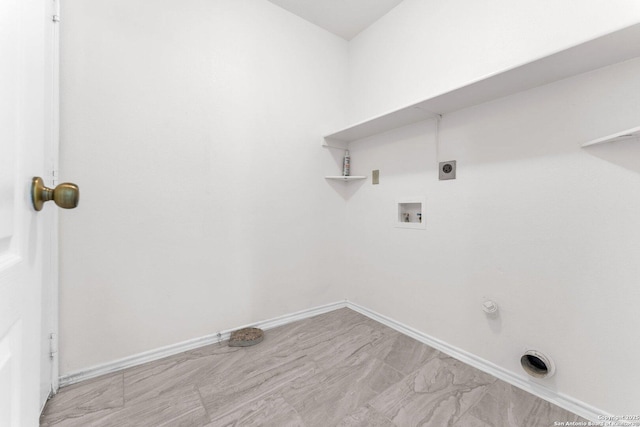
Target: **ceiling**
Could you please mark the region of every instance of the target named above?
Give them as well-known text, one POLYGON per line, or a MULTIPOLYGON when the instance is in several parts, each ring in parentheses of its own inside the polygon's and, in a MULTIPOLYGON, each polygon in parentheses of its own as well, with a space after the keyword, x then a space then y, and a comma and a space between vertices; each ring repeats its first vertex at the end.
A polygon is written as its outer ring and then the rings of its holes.
POLYGON ((271 2, 349 41, 404 0, 268 0, 271 2))

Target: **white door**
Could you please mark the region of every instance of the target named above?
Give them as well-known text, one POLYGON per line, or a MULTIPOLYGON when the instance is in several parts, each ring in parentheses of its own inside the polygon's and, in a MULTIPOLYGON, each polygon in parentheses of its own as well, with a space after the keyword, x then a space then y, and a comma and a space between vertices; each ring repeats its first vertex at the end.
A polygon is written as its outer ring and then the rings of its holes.
POLYGON ((49 256, 44 249, 44 240, 50 238, 50 231, 44 227, 48 208, 38 213, 31 207, 30 192, 32 177, 39 175, 45 177, 45 145, 51 142, 51 112, 47 100, 51 77, 46 65, 50 22, 47 0, 0 0, 0 426, 37 426, 42 403, 40 378, 42 354, 42 309, 43 265, 49 256))

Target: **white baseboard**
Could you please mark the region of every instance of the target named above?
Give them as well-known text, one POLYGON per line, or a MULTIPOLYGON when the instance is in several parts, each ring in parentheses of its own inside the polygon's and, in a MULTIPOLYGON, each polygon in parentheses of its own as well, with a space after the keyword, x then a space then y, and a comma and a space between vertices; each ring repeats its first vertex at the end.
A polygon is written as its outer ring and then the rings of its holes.
POLYGON ((447 343, 357 304, 348 300, 347 307, 414 339, 421 342, 471 366, 496 377, 503 381, 528 392, 549 402, 576 414, 588 420, 595 422, 602 422, 603 418, 612 415, 608 413, 562 393, 557 392, 537 383, 530 381, 527 377, 521 376, 466 351, 453 346, 447 343))
POLYGON ((346 307, 348 302, 344 300, 309 309, 304 310, 270 319, 231 329, 222 331, 218 333, 192 339, 130 356, 110 362, 60 376, 59 383, 61 388, 66 386, 103 375, 157 360, 183 352, 229 339, 230 333, 235 330, 247 327, 256 327, 266 330, 346 307))
POLYGON ((267 330, 338 309, 347 307, 414 339, 432 347, 448 355, 512 385, 528 392, 591 421, 597 422, 612 415, 571 397, 547 388, 524 377, 477 356, 387 317, 350 301, 344 300, 258 322, 198 338, 193 339, 141 353, 64 375, 60 377, 60 386, 62 387, 110 373, 146 363, 183 352, 229 339, 230 333, 235 330, 247 327, 257 327, 267 330))

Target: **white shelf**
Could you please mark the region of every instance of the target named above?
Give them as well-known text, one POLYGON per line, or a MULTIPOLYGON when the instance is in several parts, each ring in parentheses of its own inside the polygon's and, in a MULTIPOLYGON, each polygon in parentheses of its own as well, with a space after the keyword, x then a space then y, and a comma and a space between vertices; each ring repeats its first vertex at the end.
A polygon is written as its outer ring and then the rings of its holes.
POLYGON ((635 139, 640 140, 640 127, 637 127, 623 131, 604 137, 593 140, 586 143, 582 144, 582 147, 585 147, 597 144, 606 143, 625 140, 631 139, 635 139))
POLYGON ((325 176, 325 179, 337 180, 346 181, 353 181, 357 180, 366 179, 366 176, 325 176))
POLYGON ((325 141, 341 141, 346 143, 424 120, 439 114, 441 115, 533 88, 640 56, 640 23, 589 41, 522 65, 491 74, 458 88, 391 112, 366 120, 325 136, 325 141))

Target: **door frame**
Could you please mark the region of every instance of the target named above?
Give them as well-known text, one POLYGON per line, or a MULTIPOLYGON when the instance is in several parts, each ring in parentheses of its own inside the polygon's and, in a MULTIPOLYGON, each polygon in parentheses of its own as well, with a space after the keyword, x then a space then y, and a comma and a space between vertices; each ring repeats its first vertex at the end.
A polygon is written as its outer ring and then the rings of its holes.
MULTIPOLYGON (((44 221, 45 230, 44 249, 49 258, 44 261, 42 287, 42 338, 43 346, 41 386, 44 390, 48 383, 50 396, 58 392, 59 386, 59 365, 58 348, 59 326, 59 279, 58 228, 58 209, 52 206, 39 213, 46 215, 44 221), (48 366, 44 366, 48 355, 48 366)), ((45 99, 47 114, 45 121, 45 170, 47 176, 43 177, 47 185, 53 187, 59 183, 59 127, 60 107, 59 76, 60 41, 59 32, 60 4, 58 0, 42 0, 46 2, 46 16, 45 43, 47 47, 44 53, 46 70, 49 75, 45 83, 45 99)), ((42 403, 41 412, 44 407, 46 398, 42 403)))

